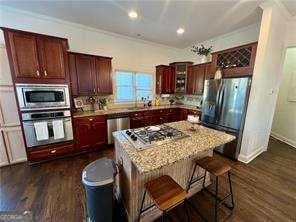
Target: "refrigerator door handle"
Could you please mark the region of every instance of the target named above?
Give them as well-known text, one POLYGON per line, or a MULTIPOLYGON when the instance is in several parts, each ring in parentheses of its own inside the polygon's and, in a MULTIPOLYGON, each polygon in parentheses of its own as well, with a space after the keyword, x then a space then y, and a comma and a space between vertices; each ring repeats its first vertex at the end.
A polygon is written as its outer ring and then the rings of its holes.
POLYGON ((226 86, 222 85, 221 90, 220 99, 219 97, 218 106, 218 119, 217 117, 218 122, 220 121, 222 109, 224 101, 225 87, 226 86))
POLYGON ((223 83, 224 82, 221 82, 218 89, 215 103, 215 113, 216 119, 215 117, 215 121, 217 124, 219 120, 220 119, 216 117, 219 117, 219 109, 220 109, 219 105, 221 94, 223 83))

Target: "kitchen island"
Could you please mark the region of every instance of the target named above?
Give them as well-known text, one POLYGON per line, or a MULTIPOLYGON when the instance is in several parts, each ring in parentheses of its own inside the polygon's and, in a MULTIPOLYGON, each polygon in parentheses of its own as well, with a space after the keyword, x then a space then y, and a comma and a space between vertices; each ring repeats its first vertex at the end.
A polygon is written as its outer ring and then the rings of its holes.
MULTIPOLYGON (((164 175, 169 175, 181 186, 186 189, 189 177, 192 172, 194 164, 194 160, 207 156, 212 156, 214 148, 229 142, 236 138, 234 136, 199 125, 195 126, 195 131, 189 130, 192 124, 186 121, 181 121, 165 124, 186 134, 188 136, 175 140, 170 140, 169 142, 159 145, 154 145, 140 151, 134 147, 132 143, 127 138, 126 131, 118 131, 113 133, 115 140, 115 147, 116 161, 120 167, 120 172, 116 188, 118 196, 122 199, 129 221, 136 221, 139 212, 140 204, 144 190, 144 184, 151 179, 164 175)), ((154 207, 142 214, 141 221, 152 221, 162 213, 154 207)), ((201 181, 193 184, 188 193, 188 198, 200 190, 202 186, 201 181)), ((152 202, 148 194, 143 207, 151 206, 152 202)), ((201 168, 197 168, 195 177, 202 176, 204 172, 201 168)), ((210 184, 210 178, 207 174, 206 181, 206 185, 210 184)))

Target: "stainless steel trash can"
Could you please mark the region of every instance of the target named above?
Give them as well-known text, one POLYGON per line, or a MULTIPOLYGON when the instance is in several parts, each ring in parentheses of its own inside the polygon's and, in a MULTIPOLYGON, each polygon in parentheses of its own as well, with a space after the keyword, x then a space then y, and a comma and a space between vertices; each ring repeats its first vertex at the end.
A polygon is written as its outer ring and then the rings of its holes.
POLYGON ((82 181, 85 188, 86 194, 88 221, 95 222, 112 222, 113 218, 114 197, 113 192, 114 178, 116 171, 115 165, 112 159, 105 158, 101 158, 91 163, 85 167, 82 173, 82 181))

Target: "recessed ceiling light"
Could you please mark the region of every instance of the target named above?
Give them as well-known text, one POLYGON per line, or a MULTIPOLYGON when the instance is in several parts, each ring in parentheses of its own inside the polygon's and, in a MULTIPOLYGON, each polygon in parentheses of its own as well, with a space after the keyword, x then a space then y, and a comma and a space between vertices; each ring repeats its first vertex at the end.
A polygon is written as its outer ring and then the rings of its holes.
POLYGON ((129 15, 130 19, 134 20, 137 19, 138 15, 137 12, 132 10, 133 11, 130 11, 128 15, 129 15))
POLYGON ((185 32, 184 28, 178 28, 176 32, 178 32, 176 33, 180 35, 183 34, 185 32))

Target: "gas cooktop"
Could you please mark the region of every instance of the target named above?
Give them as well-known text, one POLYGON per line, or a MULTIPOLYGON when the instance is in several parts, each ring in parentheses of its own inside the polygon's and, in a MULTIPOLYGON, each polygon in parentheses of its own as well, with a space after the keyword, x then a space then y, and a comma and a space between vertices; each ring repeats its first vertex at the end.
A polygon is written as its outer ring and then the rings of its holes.
POLYGON ((123 133, 125 136, 129 141, 136 149, 141 150, 146 149, 153 146, 161 145, 170 141, 183 138, 188 137, 188 135, 179 130, 164 124, 160 125, 152 126, 148 127, 144 127, 135 129, 131 129, 123 131, 123 133))

